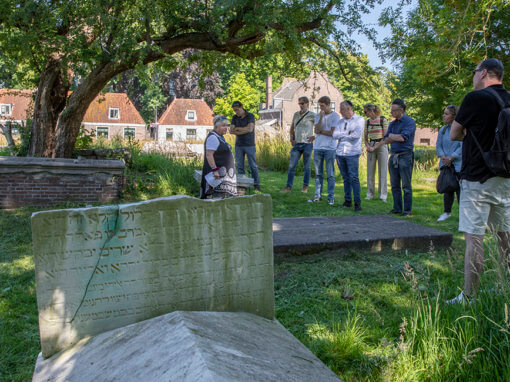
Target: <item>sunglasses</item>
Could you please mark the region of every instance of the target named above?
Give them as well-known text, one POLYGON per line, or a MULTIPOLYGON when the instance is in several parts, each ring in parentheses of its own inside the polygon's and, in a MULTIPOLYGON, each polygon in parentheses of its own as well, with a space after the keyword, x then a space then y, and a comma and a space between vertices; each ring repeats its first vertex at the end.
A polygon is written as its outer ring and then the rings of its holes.
POLYGON ((476 72, 484 71, 483 70, 485 69, 476 69, 472 71, 473 76, 476 72))
POLYGON ((302 102, 297 103, 300 105, 304 105, 307 103, 302 102))

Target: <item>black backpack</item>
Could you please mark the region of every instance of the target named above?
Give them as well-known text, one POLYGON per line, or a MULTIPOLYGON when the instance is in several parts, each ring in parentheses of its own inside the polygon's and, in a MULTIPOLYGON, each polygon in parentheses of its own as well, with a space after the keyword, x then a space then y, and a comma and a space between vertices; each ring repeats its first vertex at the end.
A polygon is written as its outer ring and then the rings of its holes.
POLYGON ((494 96, 501 108, 498 119, 498 123, 495 132, 495 137, 490 150, 486 152, 484 152, 479 142, 473 133, 471 131, 471 134, 475 143, 478 147, 483 157, 485 163, 492 174, 499 177, 510 178, 510 103, 505 103, 496 90, 492 88, 488 87, 484 89, 494 96))

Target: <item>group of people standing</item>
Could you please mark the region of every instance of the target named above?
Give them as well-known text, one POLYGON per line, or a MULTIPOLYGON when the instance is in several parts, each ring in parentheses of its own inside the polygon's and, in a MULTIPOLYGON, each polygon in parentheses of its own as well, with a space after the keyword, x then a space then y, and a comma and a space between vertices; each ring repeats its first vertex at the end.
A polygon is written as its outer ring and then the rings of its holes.
MULTIPOLYGON (((413 146, 416 125, 414 120, 405 114, 406 104, 400 99, 395 99, 391 106, 392 121, 388 123, 378 106, 370 103, 364 106, 365 119, 355 114, 351 101, 343 101, 340 106, 341 116, 330 108, 330 97, 324 96, 318 100, 320 113, 316 115, 309 110, 309 99, 301 96, 298 101, 299 109, 294 115, 290 131, 291 150, 287 184, 281 193, 288 193, 292 189, 296 167, 301 156, 303 156, 304 173, 302 192, 307 194, 310 179, 312 151, 315 168, 315 194, 308 202, 321 202, 325 164, 327 183, 327 202, 334 206, 334 164, 336 160, 344 182, 344 207, 354 207, 355 212, 361 210, 360 184, 358 173, 363 138, 367 153, 367 199, 375 198, 375 171, 377 166, 379 177, 378 198, 385 202, 387 197, 387 170, 389 174, 393 201, 392 214, 410 215, 412 210, 412 177, 414 157, 413 146)), ((436 148, 441 167, 453 167, 456 176, 460 177, 460 190, 444 193, 444 212, 437 221, 449 219, 455 195, 459 201, 459 230, 464 232, 466 244, 464 274, 465 280, 462 292, 447 303, 465 303, 475 295, 484 263, 484 237, 487 227, 493 232, 498 242, 499 260, 503 269, 510 269, 510 176, 496 175, 487 162, 484 155, 491 151, 497 132, 498 119, 503 108, 510 108, 510 94, 503 86, 504 67, 499 59, 490 58, 480 62, 473 71, 473 91, 466 95, 460 107, 452 105, 446 107, 443 114, 444 125, 439 132, 436 148)), ((223 136, 227 131, 236 135, 236 159, 238 173, 244 173, 244 156, 247 156, 256 187, 260 190, 255 155, 254 116, 243 109, 238 100, 232 104, 235 114, 230 124, 225 116, 214 117, 214 129, 206 138, 201 194, 202 199, 217 194, 236 195, 236 175, 232 150, 223 136)))
POLYGON ((363 106, 367 120, 354 113, 352 101, 344 100, 340 105, 341 116, 330 108, 331 102, 330 97, 324 96, 317 101, 321 112, 316 115, 309 110, 309 101, 307 97, 299 97, 298 102, 300 110, 295 113, 290 129, 290 138, 292 145, 288 175, 286 187, 280 191, 287 194, 292 189, 296 167, 301 155, 303 155, 304 176, 302 192, 308 192, 311 168, 310 163, 312 152, 315 169, 315 196, 307 201, 312 203, 321 201, 325 166, 327 183, 327 202, 331 205, 335 205, 334 192, 335 183, 334 168, 335 159, 341 174, 344 185, 344 200, 341 207, 353 207, 356 212, 361 211, 361 190, 359 178, 359 158, 362 152, 362 143, 364 139, 367 152, 367 200, 373 199, 375 195, 375 172, 378 167, 379 179, 378 198, 385 202, 387 197, 388 143, 392 149, 389 164, 390 180, 394 203, 391 213, 409 216, 412 208, 412 187, 411 182, 413 163, 413 149, 416 126, 414 120, 405 114, 406 105, 400 98, 393 101, 391 112, 394 119, 389 124, 378 106, 370 103, 363 106))

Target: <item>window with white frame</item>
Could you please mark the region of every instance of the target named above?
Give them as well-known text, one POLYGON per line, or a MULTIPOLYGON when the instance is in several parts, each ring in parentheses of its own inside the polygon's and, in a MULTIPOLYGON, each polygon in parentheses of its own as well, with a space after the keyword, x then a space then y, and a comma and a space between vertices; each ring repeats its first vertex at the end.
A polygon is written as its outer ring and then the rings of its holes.
POLYGON ((109 108, 109 119, 112 119, 116 120, 120 119, 120 109, 118 108, 109 108))
POLYGON ((11 114, 12 109, 10 104, 1 104, 0 107, 0 115, 6 116, 11 114))
POLYGON ((186 132, 186 140, 195 140, 197 137, 197 129, 187 129, 186 132))
POLYGON ((99 138, 104 138, 108 139, 109 137, 109 128, 107 127, 97 127, 96 130, 96 137, 99 138))
POLYGON ((173 141, 173 128, 166 128, 166 141, 173 141))
POLYGON ((135 138, 136 130, 136 128, 132 127, 125 127, 124 130, 124 138, 135 138))
POLYGON ((320 108, 318 103, 316 102, 313 103, 314 113, 319 114, 320 112, 320 108))
POLYGON ((337 111, 336 110, 336 102, 331 102, 330 105, 330 110, 333 112, 337 111))
POLYGON ((196 121, 196 114, 195 110, 187 110, 186 114, 186 118, 184 118, 188 121, 196 121))

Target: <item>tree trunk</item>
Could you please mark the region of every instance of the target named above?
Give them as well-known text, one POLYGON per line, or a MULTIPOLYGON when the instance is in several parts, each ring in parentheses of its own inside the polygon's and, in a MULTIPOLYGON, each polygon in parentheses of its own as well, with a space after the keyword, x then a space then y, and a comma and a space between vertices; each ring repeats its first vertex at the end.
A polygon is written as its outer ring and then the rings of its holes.
POLYGON ((4 124, 0 124, 0 127, 7 141, 8 147, 11 148, 15 147, 15 145, 14 141, 12 137, 12 126, 10 122, 9 121, 4 124))
POLYGON ((127 68, 119 66, 115 67, 114 63, 107 63, 95 68, 71 95, 67 101, 67 104, 63 112, 59 116, 55 132, 56 134, 54 154, 53 156, 59 158, 68 158, 72 157, 73 152, 77 137, 79 134, 82 121, 88 108, 92 102, 111 79, 117 74, 126 70, 127 68))
POLYGON ((46 157, 55 157, 55 132, 58 116, 64 109, 72 75, 71 71, 65 74, 67 78, 63 78, 60 60, 53 58, 47 63, 45 70, 41 74, 34 104, 34 112, 31 127, 31 135, 29 153, 30 156, 46 157))

